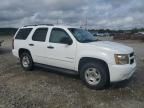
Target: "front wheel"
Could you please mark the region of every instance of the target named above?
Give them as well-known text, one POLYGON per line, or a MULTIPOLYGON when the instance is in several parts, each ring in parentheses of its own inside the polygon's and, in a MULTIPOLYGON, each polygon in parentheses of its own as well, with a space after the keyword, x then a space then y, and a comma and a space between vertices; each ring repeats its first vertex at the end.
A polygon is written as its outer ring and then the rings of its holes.
POLYGON ((25 52, 20 55, 20 60, 21 66, 22 66, 24 70, 29 71, 33 69, 33 61, 31 55, 27 52, 25 52))
POLYGON ((83 65, 80 71, 80 76, 82 80, 89 88, 95 89, 99 90, 97 89, 104 89, 108 83, 109 81, 107 71, 108 73, 108 71, 105 66, 105 65, 101 63, 91 62, 89 63, 87 63, 83 65))

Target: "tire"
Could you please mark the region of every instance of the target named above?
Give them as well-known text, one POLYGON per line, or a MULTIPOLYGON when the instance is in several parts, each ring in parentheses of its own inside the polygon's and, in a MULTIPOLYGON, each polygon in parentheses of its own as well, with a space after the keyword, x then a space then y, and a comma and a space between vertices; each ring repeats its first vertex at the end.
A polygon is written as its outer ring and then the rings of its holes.
POLYGON ((86 83, 87 87, 89 87, 89 88, 98 90, 105 89, 109 83, 108 71, 104 64, 100 62, 89 62, 85 64, 81 67, 80 72, 80 77, 81 79, 84 83, 85 85, 86 83))
POLYGON ((33 61, 31 55, 27 52, 23 52, 20 56, 20 61, 22 68, 26 71, 31 71, 33 68, 33 61))

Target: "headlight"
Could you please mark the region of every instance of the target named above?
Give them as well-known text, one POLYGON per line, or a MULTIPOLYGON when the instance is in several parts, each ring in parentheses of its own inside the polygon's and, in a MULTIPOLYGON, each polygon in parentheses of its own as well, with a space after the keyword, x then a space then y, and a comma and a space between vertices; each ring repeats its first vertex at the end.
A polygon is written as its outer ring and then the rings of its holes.
POLYGON ((115 54, 115 60, 116 64, 122 65, 127 64, 129 63, 129 59, 128 54, 115 54))

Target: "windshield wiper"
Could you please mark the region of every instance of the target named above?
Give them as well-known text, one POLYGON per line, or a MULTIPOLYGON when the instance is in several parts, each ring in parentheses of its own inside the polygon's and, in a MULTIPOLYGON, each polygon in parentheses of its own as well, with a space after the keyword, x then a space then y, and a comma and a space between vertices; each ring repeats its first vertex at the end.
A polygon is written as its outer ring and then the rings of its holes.
POLYGON ((94 40, 86 39, 87 40, 83 40, 83 44, 84 43, 92 42, 99 41, 98 39, 94 40))

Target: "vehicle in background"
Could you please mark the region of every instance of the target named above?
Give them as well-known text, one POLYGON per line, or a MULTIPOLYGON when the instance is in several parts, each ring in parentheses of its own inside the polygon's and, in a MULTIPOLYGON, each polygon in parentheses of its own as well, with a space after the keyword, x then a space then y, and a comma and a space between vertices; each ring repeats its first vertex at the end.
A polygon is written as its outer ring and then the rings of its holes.
POLYGON ((110 36, 110 34, 108 33, 93 33, 93 36, 98 37, 103 37, 110 36))
POLYGON ((2 44, 4 41, 5 40, 0 40, 0 46, 2 46, 2 44))
POLYGON ((113 41, 113 35, 112 35, 109 33, 100 33, 94 32, 96 33, 92 33, 95 38, 99 40, 106 41, 113 41))

